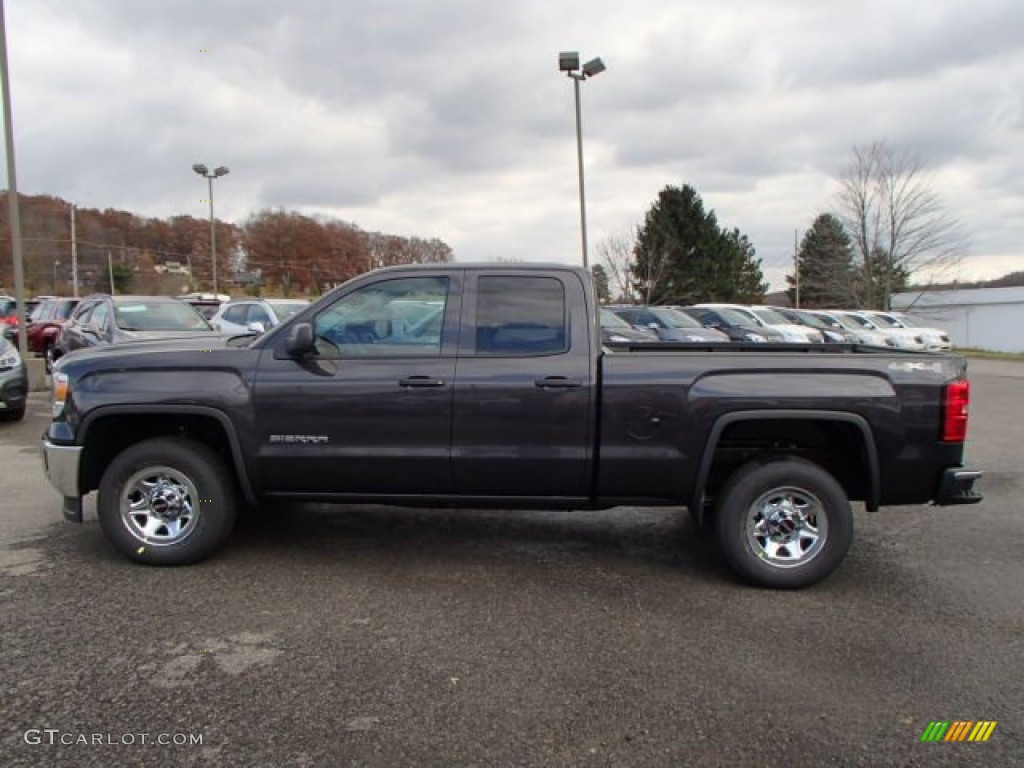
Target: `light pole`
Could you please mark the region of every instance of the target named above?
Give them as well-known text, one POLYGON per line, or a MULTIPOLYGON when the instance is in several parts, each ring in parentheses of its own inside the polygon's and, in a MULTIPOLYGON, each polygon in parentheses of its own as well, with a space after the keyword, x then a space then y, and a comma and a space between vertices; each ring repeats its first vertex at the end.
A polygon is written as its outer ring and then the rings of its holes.
POLYGON ((580 95, 580 82, 604 71, 606 67, 600 58, 594 58, 580 67, 580 58, 578 52, 560 52, 559 57, 559 70, 565 72, 574 82, 579 188, 583 267, 589 270, 586 219, 584 171, 582 140, 580 95))
POLYGON ((214 179, 229 174, 229 169, 224 166, 217 167, 211 173, 205 164, 197 163, 191 167, 195 172, 208 180, 211 239, 212 278, 214 295, 218 294, 218 278, 216 248, 215 221, 214 214, 213 191, 212 183, 214 179))

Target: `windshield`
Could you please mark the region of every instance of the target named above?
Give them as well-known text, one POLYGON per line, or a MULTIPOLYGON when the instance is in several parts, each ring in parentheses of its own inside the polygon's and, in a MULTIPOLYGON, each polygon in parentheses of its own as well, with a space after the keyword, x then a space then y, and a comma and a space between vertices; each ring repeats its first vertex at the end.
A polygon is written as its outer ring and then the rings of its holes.
POLYGON ((632 329, 630 324, 609 310, 605 309, 600 309, 600 324, 602 328, 632 329))
POLYGON ((179 301, 155 301, 143 299, 138 299, 115 303, 115 320, 118 327, 126 331, 209 331, 211 327, 200 313, 190 305, 179 301))
POLYGON ((675 309, 664 307, 653 307, 649 310, 667 326, 671 328, 702 328, 700 323, 688 315, 675 309))
POLYGON ((863 317, 858 315, 848 314, 850 315, 841 315, 840 320, 848 319, 855 324, 851 326, 848 326, 857 329, 865 329, 874 330, 875 326, 870 321, 863 317))
POLYGON ((887 328, 898 328, 903 327, 893 319, 887 316, 878 314, 874 314, 870 316, 872 320, 878 327, 887 328))
POLYGON ((288 318, 296 314, 306 307, 309 303, 302 301, 295 301, 293 302, 274 302, 270 304, 272 310, 278 321, 282 322, 288 318))
POLYGON ((830 327, 822 318, 805 311, 798 310, 794 310, 795 314, 803 324, 820 329, 830 327))
POLYGON ((773 310, 765 308, 756 308, 751 310, 756 315, 762 320, 769 325, 786 325, 790 323, 784 316, 773 310))

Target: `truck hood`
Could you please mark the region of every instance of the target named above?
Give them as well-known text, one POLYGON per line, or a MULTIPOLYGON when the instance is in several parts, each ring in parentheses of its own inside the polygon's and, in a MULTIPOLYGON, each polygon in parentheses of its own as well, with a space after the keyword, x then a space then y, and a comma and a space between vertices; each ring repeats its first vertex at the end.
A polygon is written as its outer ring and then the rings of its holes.
POLYGON ((253 335, 222 334, 217 332, 197 331, 182 335, 181 331, 138 333, 138 339, 119 343, 76 350, 62 357, 60 361, 71 360, 81 360, 105 356, 125 354, 199 350, 217 348, 248 346, 257 336, 253 335))

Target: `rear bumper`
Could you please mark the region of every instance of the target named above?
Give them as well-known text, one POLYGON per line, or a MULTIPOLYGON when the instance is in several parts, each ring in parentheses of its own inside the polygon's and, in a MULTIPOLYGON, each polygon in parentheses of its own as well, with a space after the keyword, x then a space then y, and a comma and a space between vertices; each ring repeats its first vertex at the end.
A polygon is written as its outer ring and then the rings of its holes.
POLYGON ((982 470, 971 470, 960 467, 944 469, 934 503, 941 506, 978 503, 984 497, 974 489, 974 483, 983 476, 982 470))

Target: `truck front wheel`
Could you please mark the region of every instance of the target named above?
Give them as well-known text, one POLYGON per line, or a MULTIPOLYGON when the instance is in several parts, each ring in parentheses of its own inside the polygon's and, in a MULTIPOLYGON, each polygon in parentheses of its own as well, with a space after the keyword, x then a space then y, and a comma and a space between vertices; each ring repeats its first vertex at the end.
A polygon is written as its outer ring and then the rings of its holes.
POLYGON ((844 490, 832 475, 815 464, 796 457, 747 464, 735 471, 721 491, 715 522, 720 545, 728 562, 745 580, 756 585, 774 588, 801 588, 817 583, 833 572, 845 558, 852 540, 853 528, 852 510, 844 490))
POLYGON ((204 444, 187 438, 163 437, 143 441, 127 448, 113 460, 101 478, 97 508, 101 525, 107 537, 122 554, 140 562, 157 565, 182 565, 196 562, 206 557, 224 542, 233 527, 236 514, 233 481, 221 457, 204 444))

